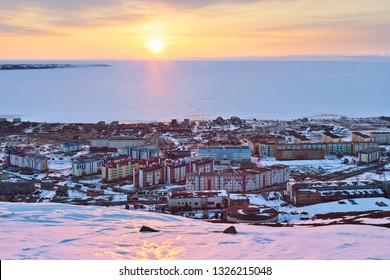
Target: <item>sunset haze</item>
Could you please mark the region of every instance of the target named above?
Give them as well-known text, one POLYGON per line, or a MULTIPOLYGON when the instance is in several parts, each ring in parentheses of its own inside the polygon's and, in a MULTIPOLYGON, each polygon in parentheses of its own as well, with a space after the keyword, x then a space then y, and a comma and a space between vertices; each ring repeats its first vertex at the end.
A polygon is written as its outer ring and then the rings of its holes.
POLYGON ((39 0, 35 1, 14 1, 6 0, 0 2, 0 59, 106 59, 190 58, 221 58, 238 57, 331 54, 354 55, 388 55, 390 43, 390 3, 386 0, 369 1, 365 0, 333 0, 325 1, 303 0, 270 0, 220 1, 216 0, 186 1, 170 0, 152 1, 98 0, 78 1, 74 0, 62 1, 39 0), (162 46, 160 51, 151 51, 151 44, 162 46))

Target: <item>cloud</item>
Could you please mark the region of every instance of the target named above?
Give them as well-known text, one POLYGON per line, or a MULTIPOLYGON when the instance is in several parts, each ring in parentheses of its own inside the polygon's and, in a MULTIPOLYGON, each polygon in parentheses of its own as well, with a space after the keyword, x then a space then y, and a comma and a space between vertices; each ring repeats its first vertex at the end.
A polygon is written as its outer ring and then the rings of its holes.
POLYGON ((60 27, 95 27, 111 25, 120 22, 133 22, 139 20, 144 17, 147 11, 140 6, 140 1, 108 0, 85 0, 81 1, 75 0, 60 1, 46 0, 24 1, 7 1, 5 2, 0 2, 0 34, 23 34, 30 35, 46 33, 50 33, 50 30, 60 27))
POLYGON ((43 29, 24 26, 11 25, 1 22, 0 23, 0 36, 24 35, 58 35, 58 33, 43 29))
POLYGON ((122 0, 85 0, 81 1, 75 0, 60 1, 52 0, 38 0, 30 1, 26 0, 18 1, 6 0, 1 2, 0 3, 0 7, 1 11, 14 11, 22 9, 28 7, 35 7, 53 11, 69 11, 90 9, 98 7, 107 7, 119 4, 125 2, 122 0))
POLYGON ((208 6, 214 5, 225 4, 235 4, 240 5, 250 3, 261 2, 268 1, 266 0, 239 0, 241 1, 233 0, 159 0, 155 1, 149 1, 155 3, 171 5, 179 7, 183 7, 192 8, 208 6))
POLYGON ((66 16, 70 14, 93 11, 96 10, 109 10, 116 9, 119 13, 123 12, 123 8, 127 9, 140 6, 157 7, 172 6, 186 8, 198 8, 213 5, 226 4, 228 3, 240 5, 247 3, 270 1, 268 0, 242 0, 238 1, 232 0, 129 0, 68 0, 64 1, 54 0, 33 0, 35 1, 27 0, 2 0, 0 3, 0 14, 7 14, 31 8, 39 10, 43 13, 53 13, 57 15, 63 14, 66 16))
MULTIPOLYGON (((217 35, 229 33, 235 36, 253 36, 262 32, 269 32, 290 29, 302 29, 340 24, 346 26, 349 22, 352 27, 357 23, 373 22, 378 16, 382 18, 388 12, 388 8, 381 13, 376 9, 369 11, 358 10, 360 13, 352 12, 348 9, 342 9, 329 12, 322 12, 320 3, 316 4, 314 0, 297 1, 293 0, 153 0, 24 0, 0 0, 0 35, 9 34, 21 35, 19 34, 35 35, 62 32, 58 28, 76 27, 90 27, 94 28, 117 25, 130 25, 144 20, 162 17, 171 17, 177 15, 192 15, 194 11, 200 10, 205 11, 194 18, 197 26, 202 26, 202 20, 212 18, 221 19, 219 25, 207 27, 209 35, 213 33, 217 35), (261 3, 272 3, 272 8, 281 7, 275 11, 280 11, 280 20, 277 13, 272 17, 274 10, 268 15, 261 9, 249 9, 251 14, 247 15, 247 9, 236 9, 243 13, 236 22, 232 20, 237 17, 234 5, 241 7, 246 4, 261 3), (224 4, 229 4, 229 9, 223 10, 218 9, 220 14, 217 18, 215 9, 206 9, 217 6, 222 8, 224 4), (296 13, 287 11, 286 3, 291 4, 295 2, 300 5, 294 8, 296 13), (240 28, 241 32, 230 32, 240 28), (306 9, 303 14, 298 8, 306 9), (288 23, 288 18, 294 20, 288 23), (308 9, 307 3, 311 4, 308 9)), ((188 34, 198 32, 197 30, 184 30, 188 34)), ((199 37, 205 33, 199 32, 199 37)))

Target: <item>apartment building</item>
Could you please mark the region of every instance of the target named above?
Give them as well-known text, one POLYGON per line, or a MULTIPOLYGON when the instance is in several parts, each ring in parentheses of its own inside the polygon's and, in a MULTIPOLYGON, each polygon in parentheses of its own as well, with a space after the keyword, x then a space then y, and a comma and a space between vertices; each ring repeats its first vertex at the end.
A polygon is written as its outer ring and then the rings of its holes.
POLYGON ((49 167, 48 158, 44 156, 33 154, 26 153, 21 151, 22 152, 18 152, 7 154, 6 156, 6 160, 9 164, 9 165, 18 167, 31 169, 39 171, 45 171, 49 169, 49 167))
POLYGON ((116 157, 118 158, 111 159, 106 162, 107 163, 102 164, 102 180, 106 182, 112 182, 117 181, 123 179, 130 179, 132 174, 132 168, 133 168, 131 160, 129 157, 116 157))
POLYGON ((221 146, 199 147, 198 154, 199 158, 210 158, 217 162, 224 160, 232 162, 251 162, 251 150, 249 147, 245 146, 225 145, 227 146, 221 146))
POLYGON ((123 147, 117 148, 117 151, 119 155, 127 155, 131 157, 133 159, 144 159, 156 157, 162 157, 163 155, 162 151, 158 149, 148 148, 141 148, 133 147, 129 146, 131 147, 123 147))
POLYGON ((113 137, 109 138, 94 138, 90 139, 90 146, 91 150, 115 150, 115 151, 119 148, 133 147, 145 145, 146 143, 146 139, 141 138, 127 137, 113 137))
POLYGON ((76 177, 80 177, 88 175, 100 174, 102 166, 106 161, 105 159, 95 157, 97 158, 80 158, 73 160, 72 165, 72 175, 76 177))
POLYGON ((290 171, 289 166, 280 165, 268 166, 270 167, 248 169, 242 170, 243 169, 236 170, 232 169, 226 170, 222 170, 206 173, 187 173, 186 188, 189 191, 212 190, 225 190, 229 192, 243 192, 259 190, 263 188, 285 183, 289 181, 290 171))
POLYGON ((68 153, 76 151, 78 151, 82 150, 82 144, 79 142, 68 142, 61 144, 60 151, 64 153, 68 153))

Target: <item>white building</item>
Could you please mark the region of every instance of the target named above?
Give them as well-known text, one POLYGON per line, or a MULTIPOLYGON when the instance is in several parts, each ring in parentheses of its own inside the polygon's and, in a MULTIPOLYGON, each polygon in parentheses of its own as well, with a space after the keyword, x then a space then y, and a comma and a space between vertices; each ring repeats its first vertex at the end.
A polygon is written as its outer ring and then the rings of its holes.
POLYGON ((106 138, 93 138, 91 139, 90 140, 90 147, 93 148, 98 148, 96 149, 103 148, 107 148, 108 146, 108 139, 106 138))
POLYGON ((274 185, 282 184, 288 182, 290 177, 290 170, 288 166, 282 165, 272 165, 274 166, 269 166, 270 172, 269 183, 271 186, 274 185))
POLYGON ((229 199, 228 193, 224 190, 218 190, 216 191, 202 191, 188 192, 184 191, 176 192, 169 192, 167 199, 168 208, 172 210, 197 209, 204 209, 227 208, 229 199))
POLYGON ((10 154, 10 165, 19 167, 23 168, 24 166, 24 160, 25 154, 21 153, 16 153, 14 154, 10 154))
POLYGON ((79 177, 87 175, 97 174, 101 172, 101 168, 103 164, 105 161, 101 158, 87 158, 85 159, 77 159, 72 162, 72 175, 78 177, 79 177))
POLYGON ((92 138, 90 141, 90 145, 91 149, 115 149, 129 147, 133 147, 145 145, 146 141, 145 139, 141 138, 116 137, 112 137, 114 138, 92 138))
POLYGON ((48 164, 48 160, 49 159, 44 156, 32 154, 16 153, 14 154, 10 154, 10 165, 15 166, 22 168, 27 168, 40 171, 44 171, 48 169, 49 168, 48 164))
POLYGON ((36 170, 43 171, 48 170, 48 158, 44 157, 46 156, 28 154, 28 155, 25 156, 25 167, 28 168, 36 170))
POLYGON ((124 138, 120 137, 122 138, 112 138, 108 139, 108 148, 113 148, 118 149, 116 148, 133 147, 140 146, 145 144, 146 142, 146 140, 142 138, 124 138))

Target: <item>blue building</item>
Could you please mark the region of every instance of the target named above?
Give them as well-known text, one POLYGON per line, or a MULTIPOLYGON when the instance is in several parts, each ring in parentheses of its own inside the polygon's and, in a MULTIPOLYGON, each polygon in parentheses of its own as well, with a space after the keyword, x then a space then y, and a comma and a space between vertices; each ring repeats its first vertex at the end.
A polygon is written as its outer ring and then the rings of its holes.
POLYGON ((74 151, 78 151, 82 150, 82 144, 79 142, 68 142, 61 144, 61 146, 60 151, 65 153, 69 153, 74 151))
POLYGON ((232 146, 221 146, 199 147, 198 154, 199 158, 211 158, 215 160, 213 161, 220 162, 223 160, 227 160, 231 162, 251 162, 251 149, 246 146, 236 146, 230 145, 232 146))

